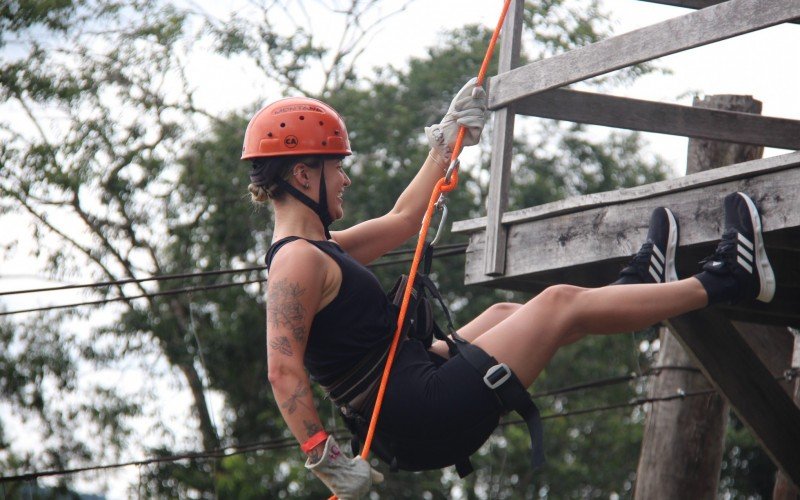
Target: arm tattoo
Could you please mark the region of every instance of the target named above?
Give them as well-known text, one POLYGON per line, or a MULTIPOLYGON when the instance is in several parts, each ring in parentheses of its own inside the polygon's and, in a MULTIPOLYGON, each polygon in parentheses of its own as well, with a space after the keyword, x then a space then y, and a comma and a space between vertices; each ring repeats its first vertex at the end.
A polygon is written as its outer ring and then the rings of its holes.
MULTIPOLYGON (((321 426, 311 421, 303 420, 303 423, 306 429, 307 436, 310 437, 323 429, 321 426)), ((312 463, 317 462, 322 458, 322 454, 324 449, 317 446, 308 453, 309 458, 312 463)))
POLYGON ((309 408, 307 404, 302 399, 309 394, 309 388, 301 382, 299 382, 294 392, 286 401, 281 404, 281 408, 286 410, 290 415, 297 411, 298 405, 309 408))
POLYGON ((298 298, 306 291, 297 283, 290 283, 287 279, 283 279, 271 284, 268 295, 268 314, 270 324, 276 327, 281 326, 290 330, 293 338, 298 342, 304 342, 306 333, 305 325, 306 311, 298 298))
POLYGON ((305 427, 308 438, 314 435, 319 431, 323 430, 321 426, 313 421, 303 420, 303 423, 305 427))
POLYGON ((293 356, 293 351, 287 336, 281 336, 276 339, 270 340, 270 347, 275 350, 287 356, 293 356))

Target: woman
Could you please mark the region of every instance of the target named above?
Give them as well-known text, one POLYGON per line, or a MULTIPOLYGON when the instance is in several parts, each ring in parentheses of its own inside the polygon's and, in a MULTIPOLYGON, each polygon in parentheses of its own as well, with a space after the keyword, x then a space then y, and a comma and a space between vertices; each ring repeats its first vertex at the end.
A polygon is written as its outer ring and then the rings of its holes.
MULTIPOLYGON (((308 457, 306 466, 341 498, 357 498, 383 478, 363 460, 344 455, 325 432, 311 395, 309 374, 352 419, 370 417, 377 383, 395 327, 396 311, 366 265, 417 235, 433 186, 446 170, 459 126, 466 127, 465 147, 478 142, 487 114, 485 92, 471 80, 458 92, 442 122, 424 130, 432 148, 424 164, 388 214, 341 231, 328 232, 329 223, 343 217, 342 199, 351 180, 342 167, 342 159, 351 153, 346 126, 334 109, 317 100, 293 97, 268 105, 253 117, 246 131, 242 159, 252 161, 250 193, 256 203, 271 202, 275 216, 273 244, 268 253, 267 332, 269 379, 284 419, 308 457)), ((678 225, 669 209, 654 210, 646 243, 622 273, 617 286, 590 289, 561 285, 548 288, 526 304, 495 304, 457 332, 473 350, 509 370, 511 382, 529 387, 559 348, 590 334, 609 334, 645 328, 663 319, 720 302, 754 299, 769 301, 775 289, 774 278, 764 250, 758 212, 749 197, 736 192, 725 199, 725 233, 714 255, 707 259, 700 274, 678 281, 673 267, 678 225)), ((426 350, 421 342, 405 340, 398 349, 382 409, 377 434, 384 445, 403 468, 416 469, 446 466, 475 451, 489 436, 506 410, 480 373, 461 355, 449 356, 447 346, 439 340, 426 350)))

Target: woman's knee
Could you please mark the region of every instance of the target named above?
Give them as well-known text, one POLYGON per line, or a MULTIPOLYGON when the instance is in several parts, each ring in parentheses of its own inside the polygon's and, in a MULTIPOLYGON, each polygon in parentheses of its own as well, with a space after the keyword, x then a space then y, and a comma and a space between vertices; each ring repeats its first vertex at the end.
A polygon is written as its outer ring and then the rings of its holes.
POLYGON ((551 334, 555 336, 554 340, 557 344, 562 345, 573 342, 580 318, 579 309, 576 305, 581 294, 585 293, 589 289, 571 285, 560 284, 548 287, 533 299, 541 309, 545 310, 549 319, 549 323, 552 327, 551 334))
POLYGON ((486 310, 494 315, 498 316, 504 319, 505 318, 511 315, 521 308, 522 304, 510 302, 500 302, 492 305, 486 310))
POLYGON ((533 300, 545 302, 555 307, 563 308, 571 305, 579 294, 587 290, 586 288, 563 284, 559 284, 548 287, 536 296, 533 300))

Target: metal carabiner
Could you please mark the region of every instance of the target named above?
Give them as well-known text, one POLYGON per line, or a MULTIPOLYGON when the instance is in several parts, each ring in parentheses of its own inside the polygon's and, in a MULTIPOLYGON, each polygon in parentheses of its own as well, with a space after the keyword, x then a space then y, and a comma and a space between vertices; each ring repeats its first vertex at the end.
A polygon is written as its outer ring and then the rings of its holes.
POLYGON ((433 247, 436 245, 440 238, 443 233, 443 229, 445 225, 447 218, 448 214, 448 210, 443 196, 442 195, 437 203, 437 207, 441 207, 442 211, 442 216, 441 216, 438 228, 433 240, 431 241, 430 246, 433 247))
POLYGON ((447 172, 446 170, 445 180, 447 184, 450 184, 452 175, 455 170, 457 170, 460 166, 460 161, 457 157, 449 166, 447 172))

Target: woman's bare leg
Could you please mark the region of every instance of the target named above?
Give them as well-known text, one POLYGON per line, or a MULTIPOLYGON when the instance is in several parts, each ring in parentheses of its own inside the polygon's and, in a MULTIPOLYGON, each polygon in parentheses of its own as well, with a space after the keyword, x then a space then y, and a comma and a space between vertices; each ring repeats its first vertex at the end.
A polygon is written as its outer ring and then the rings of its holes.
POLYGON ((705 289, 696 278, 661 284, 636 284, 589 289, 566 285, 557 285, 547 289, 502 321, 475 339, 474 343, 499 361, 507 364, 526 387, 530 385, 549 362, 559 347, 572 343, 589 334, 608 334, 640 330, 664 319, 707 306, 708 299, 705 289))
MULTIPOLYGON (((464 326, 458 329, 459 336, 471 343, 481 335, 510 316, 523 306, 522 304, 507 302, 495 303, 464 326)), ((447 346, 444 341, 438 340, 434 342, 429 350, 443 357, 448 358, 449 354, 447 346)))

